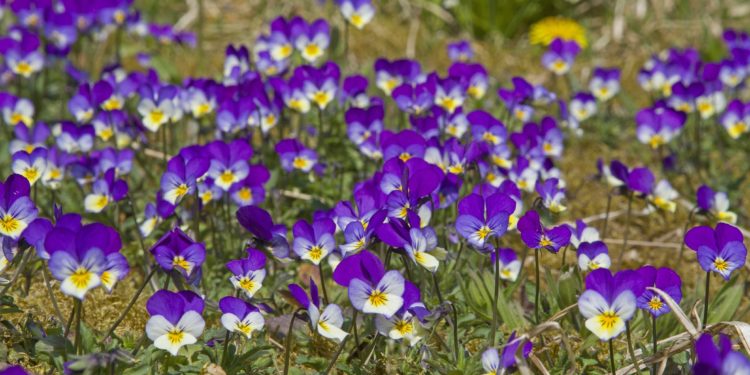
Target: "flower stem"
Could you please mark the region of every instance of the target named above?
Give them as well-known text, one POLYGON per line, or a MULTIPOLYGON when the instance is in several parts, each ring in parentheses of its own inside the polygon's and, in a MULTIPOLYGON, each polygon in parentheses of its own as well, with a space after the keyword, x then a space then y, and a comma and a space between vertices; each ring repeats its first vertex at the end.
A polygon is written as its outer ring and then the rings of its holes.
POLYGON ((709 302, 710 280, 710 271, 706 273, 705 289, 704 304, 703 319, 702 323, 704 328, 706 327, 708 323, 709 306, 709 302))
MULTIPOLYGON (((653 351, 652 355, 655 356, 657 351, 657 338, 658 338, 656 330, 657 327, 656 322, 656 316, 652 315, 652 341, 653 351)), ((655 361, 652 367, 652 375, 656 375, 657 364, 655 361)))
POLYGON ((612 375, 615 375, 616 372, 615 369, 614 351, 613 346, 613 339, 610 339, 609 342, 609 351, 610 359, 611 371, 612 375))
POLYGON ((100 344, 103 344, 105 340, 111 336, 114 331, 125 318, 130 310, 134 305, 141 294, 155 273, 158 267, 153 267, 152 269, 143 281, 138 289, 126 307, 122 312, 118 318, 112 325, 108 330, 104 337, 100 340, 100 344))
POLYGON ((61 324, 65 324, 65 320, 58 305, 57 300, 52 290, 49 278, 47 269, 43 268, 41 273, 42 273, 43 278, 48 295, 51 301, 56 315, 61 324))
POLYGON ((76 312, 76 332, 74 344, 75 351, 77 355, 81 355, 81 332, 82 310, 82 304, 81 300, 76 299, 75 302, 74 308, 76 312))
POLYGON ((329 301, 327 291, 325 284, 324 274, 323 269, 323 264, 318 264, 320 282, 323 294, 324 301, 326 305, 330 302, 329 301))
POLYGON ((633 347, 631 336, 631 331, 629 322, 626 322, 626 334, 628 346, 628 351, 634 366, 636 373, 640 373, 640 369, 639 366, 633 347))
POLYGON ((539 309, 540 285, 540 258, 539 249, 534 249, 535 257, 535 281, 536 285, 535 290, 535 301, 534 305, 535 323, 539 324, 540 320, 539 309))
POLYGON ((226 363, 227 352, 228 350, 228 346, 231 339, 231 332, 227 330, 224 341, 223 346, 222 354, 220 363, 222 367, 224 367, 226 363))
POLYGON ((627 248, 629 233, 629 228, 631 221, 631 217, 633 197, 633 193, 631 192, 628 197, 628 204, 626 213, 626 217, 625 230, 623 236, 623 242, 620 254, 619 253, 618 264, 621 266, 627 248))
MULTIPOLYGON (((338 358, 343 350, 348 339, 350 335, 346 335, 339 345, 337 350, 332 358, 325 371, 324 370, 324 375, 326 375, 332 370, 336 363, 338 358)), ((351 329, 355 329, 355 324, 353 324, 351 329)), ((357 311, 356 308, 355 311, 357 311)))
POLYGON ((610 214, 612 198, 612 194, 610 191, 607 196, 607 202, 605 214, 605 219, 604 217, 601 233, 601 238, 606 238, 607 230, 608 223, 610 214))
POLYGON ((293 336, 292 331, 297 314, 302 310, 302 308, 295 310, 291 317, 286 339, 285 346, 284 369, 283 375, 287 375, 289 370, 289 365, 290 359, 292 338, 293 336))
POLYGON ((357 327, 357 319, 358 311, 357 309, 353 309, 352 324, 352 328, 355 341, 355 348, 358 348, 360 344, 359 339, 357 327))
MULTIPOLYGON (((692 211, 691 209, 688 219, 685 224, 683 228, 682 235, 684 237, 692 223, 694 215, 698 209, 697 205, 692 211)), ((681 264, 683 259, 683 255, 685 247, 685 242, 684 239, 681 243, 677 262, 678 260, 677 268, 679 268, 681 264)))
POLYGON ((494 273, 494 293, 492 305, 493 319, 490 333, 489 346, 494 347, 495 343, 497 326, 498 322, 498 317, 497 304, 499 296, 499 287, 500 283, 499 272, 499 254, 496 248, 495 252, 494 273))
POLYGON ((11 286, 13 286, 25 269, 32 252, 27 248, 21 253, 19 253, 22 257, 17 269, 10 281, 8 283, 0 292, 0 296, 4 296, 11 286))

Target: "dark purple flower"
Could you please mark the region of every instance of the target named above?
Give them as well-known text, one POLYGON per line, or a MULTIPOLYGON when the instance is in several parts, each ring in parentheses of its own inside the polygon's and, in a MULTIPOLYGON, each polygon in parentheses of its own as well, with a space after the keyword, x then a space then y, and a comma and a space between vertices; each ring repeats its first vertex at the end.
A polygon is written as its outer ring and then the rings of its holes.
POLYGON ((681 280, 678 274, 673 270, 667 267, 657 268, 650 266, 644 266, 637 270, 639 282, 643 287, 642 292, 637 295, 637 304, 639 308, 649 311, 653 316, 658 317, 670 311, 669 307, 661 297, 652 291, 644 288, 649 287, 655 287, 667 293, 678 305, 682 299, 681 280))
POLYGON ((690 229, 685 236, 685 244, 691 249, 696 251, 698 261, 705 272, 715 272, 719 274, 728 281, 733 271, 742 267, 745 263, 747 254, 747 250, 743 242, 744 238, 740 230, 733 226, 725 223, 717 223, 715 230, 709 226, 700 226, 690 229))
POLYGON ((202 334, 205 327, 205 322, 202 316, 204 305, 203 299, 192 291, 172 292, 168 290, 159 290, 150 297, 146 305, 150 318, 146 325, 146 333, 149 339, 153 341, 155 347, 169 351, 175 357, 182 346, 196 343, 198 337, 202 334))
POLYGON ((732 344, 731 340, 727 335, 719 334, 719 347, 715 345, 713 338, 710 333, 703 333, 695 344, 695 349, 697 360, 693 367, 693 373, 696 375, 734 375, 747 374, 750 367, 750 360, 740 352, 732 350, 732 344))
POLYGON ((571 233, 569 229, 566 225, 562 225, 548 229, 542 225, 540 217, 536 211, 530 210, 520 219, 517 227, 525 244, 529 247, 535 249, 544 248, 554 253, 558 252, 560 248, 569 244, 571 233))

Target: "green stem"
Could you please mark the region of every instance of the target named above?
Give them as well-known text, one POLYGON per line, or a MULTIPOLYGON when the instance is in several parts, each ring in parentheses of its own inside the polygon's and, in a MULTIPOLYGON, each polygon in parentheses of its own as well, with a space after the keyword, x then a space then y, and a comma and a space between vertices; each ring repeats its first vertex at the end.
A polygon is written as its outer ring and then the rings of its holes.
POLYGON ((616 374, 615 365, 614 354, 613 343, 613 339, 610 339, 609 342, 609 353, 610 359, 611 371, 612 375, 614 375, 616 374))
MULTIPOLYGON (((658 338, 656 330, 657 327, 656 322, 656 316, 652 314, 652 343, 653 351, 652 355, 655 356, 657 351, 657 340, 658 338)), ((657 364, 655 361, 652 367, 652 375, 656 375, 657 371, 657 364)))
POLYGON ((360 344, 359 339, 357 327, 357 319, 358 311, 357 309, 353 309, 352 325, 353 333, 355 341, 355 348, 358 348, 360 344))
POLYGON ((323 269, 323 264, 318 264, 319 275, 321 287, 323 294, 324 301, 326 305, 329 303, 328 295, 325 283, 325 281, 323 269))
POLYGON ((61 324, 65 324, 65 320, 62 314, 60 309, 56 298, 51 287, 47 269, 43 267, 42 272, 43 278, 48 295, 51 301, 56 315, 61 324))
POLYGON ((289 365, 290 359, 292 338, 293 336, 292 331, 296 317, 299 312, 304 310, 300 308, 293 313, 291 317, 286 339, 285 346, 284 368, 283 375, 287 375, 289 370, 289 365))
POLYGON ((104 337, 100 340, 100 344, 103 344, 105 340, 111 336, 114 331, 125 318, 131 308, 132 308, 155 273, 158 267, 153 267, 149 273, 144 279, 139 288, 126 307, 122 312, 118 318, 112 325, 108 330, 104 337))
POLYGON ((498 317, 497 304, 499 297, 499 287, 500 283, 499 272, 499 265, 500 263, 498 250, 496 248, 495 252, 494 273, 494 290, 493 303, 492 307, 493 317, 490 335, 489 346, 494 347, 495 343, 497 326, 498 322, 498 317))
POLYGON ((612 198, 612 194, 610 191, 607 196, 607 203, 606 207, 605 216, 601 232, 601 237, 602 239, 606 238, 608 224, 611 207, 612 198))
POLYGON ((705 291, 704 301, 703 322, 703 326, 704 328, 708 325, 709 303, 710 280, 710 271, 706 272, 705 291))
POLYGON ((81 342, 82 342, 81 333, 82 309, 82 304, 81 300, 76 299, 75 302, 74 308, 76 311, 76 332, 74 344, 76 354, 79 355, 82 353, 81 342))
POLYGON ((639 364, 635 355, 632 342, 631 335, 630 323, 626 321, 626 334, 629 354, 633 363, 634 368, 636 371, 636 373, 640 373, 640 371, 639 364))
MULTIPOLYGON (((336 363, 338 358, 343 350, 348 339, 350 335, 346 335, 339 345, 337 350, 325 370, 324 373, 326 375, 332 370, 336 363)), ((352 329, 355 329, 354 326, 353 324, 352 329)))
POLYGON ((224 367, 226 363, 227 354, 228 350, 228 346, 231 338, 231 332, 227 330, 224 341, 223 346, 222 354, 220 362, 221 366, 224 367))
POLYGON ((15 283, 23 272, 31 256, 31 252, 28 248, 18 255, 21 255, 21 260, 16 271, 11 279, 8 283, 0 292, 0 296, 4 296, 7 292, 15 283))

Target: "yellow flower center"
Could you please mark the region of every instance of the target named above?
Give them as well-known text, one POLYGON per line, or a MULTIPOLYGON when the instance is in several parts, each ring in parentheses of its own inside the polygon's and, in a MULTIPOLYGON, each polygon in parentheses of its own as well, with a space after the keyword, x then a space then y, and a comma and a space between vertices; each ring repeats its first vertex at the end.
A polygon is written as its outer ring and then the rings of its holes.
POLYGON ((165 118, 166 117, 163 111, 159 110, 153 110, 149 115, 150 121, 155 124, 161 124, 161 123, 165 118))
POLYGON ((487 131, 482 135, 482 139, 493 144, 498 144, 499 142, 499 138, 495 135, 492 133, 488 131, 487 131))
POLYGON ((196 117, 201 117, 205 115, 211 111, 211 107, 210 103, 205 102, 199 104, 194 107, 194 111, 193 111, 196 117))
POLYGON ((247 336, 249 336, 253 330, 253 328, 251 326, 241 322, 238 322, 236 325, 236 329, 240 332, 247 336))
POLYGON ((664 304, 661 299, 657 296, 653 296, 649 302, 648 301, 648 306, 651 310, 656 311, 661 310, 664 304))
POLYGON ((246 201, 252 200, 253 196, 252 192, 249 188, 245 187, 244 187, 239 190, 238 195, 238 196, 241 200, 246 201))
POLYGON ((229 184, 233 182, 235 177, 232 171, 230 170, 225 170, 219 177, 222 182, 226 184, 229 184))
POLYGON ((107 128, 102 129, 99 131, 99 135, 102 140, 106 142, 107 141, 114 135, 114 131, 109 127, 105 127, 107 128))
POLYGON ((188 190, 189 190, 187 185, 183 183, 175 188, 175 195, 179 198, 180 198, 187 194, 188 190))
POLYGON ((311 43, 307 45, 306 45, 304 49, 305 55, 309 56, 311 58, 315 58, 321 54, 322 52, 321 48, 316 44, 315 43, 311 43))
POLYGON ((538 244, 542 247, 546 247, 554 245, 554 244, 547 236, 543 235, 540 240, 538 244))
POLYGON ((376 289, 371 292, 368 298, 368 300, 373 307, 377 307, 384 306, 388 301, 386 294, 381 291, 376 289))
POLYGON ((173 257, 173 261, 172 263, 173 267, 177 268, 181 268, 186 271, 189 271, 191 267, 191 263, 188 261, 182 256, 177 256, 173 257))
POLYGON ((252 290, 255 286, 255 282, 251 279, 247 277, 242 277, 239 281, 238 283, 241 289, 248 291, 252 290))
POLYGON ((310 259, 316 262, 323 258, 323 249, 319 246, 316 245, 311 248, 308 253, 310 259))
POLYGON ((655 149, 662 145, 666 143, 664 138, 660 135, 656 135, 652 136, 649 141, 649 144, 652 149, 655 149))
POLYGON ((409 153, 407 152, 403 152, 399 155, 399 159, 404 162, 408 161, 413 156, 409 153))
POLYGON ((355 13, 351 16, 350 21, 355 27, 360 28, 364 25, 364 21, 363 17, 359 14, 357 13, 355 13))
POLYGON ((0 230, 2 230, 2 233, 13 233, 18 229, 20 225, 20 221, 11 215, 6 213, 0 220, 0 230))
POLYGON ((176 345, 182 342, 185 334, 184 335, 183 331, 177 328, 173 329, 167 333, 167 338, 169 342, 173 345, 176 345))
POLYGON ((728 271, 730 265, 727 261, 720 257, 717 257, 714 261, 714 267, 715 267, 717 271, 722 272, 728 271))
POLYGON ((606 311, 598 316, 599 322, 602 328, 610 330, 615 326, 619 319, 619 318, 614 311, 606 311))
POLYGON ((319 106, 325 106, 331 100, 331 96, 327 92, 323 91, 318 91, 313 94, 313 96, 312 100, 319 106))
POLYGON ((70 276, 70 280, 77 289, 83 289, 88 286, 92 278, 93 274, 86 268, 80 267, 70 276))
POLYGON ((38 178, 39 176, 39 171, 34 167, 30 167, 25 169, 24 170, 22 174, 32 185, 38 178))
POLYGON ((103 104, 103 109, 107 111, 119 110, 122 108, 123 104, 117 97, 110 97, 110 98, 106 100, 103 104))
POLYGON ((16 66, 16 70, 15 68, 16 73, 21 75, 26 76, 30 75, 33 71, 32 65, 25 61, 20 61, 16 66))
POLYGON ((305 158, 301 157, 295 157, 293 161, 293 167, 297 169, 303 170, 308 168, 309 164, 309 160, 305 158))
POLYGON ((107 206, 108 202, 108 197, 105 195, 101 195, 96 201, 94 204, 97 208, 102 209, 107 206))
POLYGON ((742 122, 737 122, 729 127, 728 132, 731 137, 736 139, 737 138, 748 130, 748 126, 746 123, 742 122))
POLYGON ((490 235, 493 231, 487 226, 483 226, 476 232, 478 237, 482 240, 483 240, 490 235))
POLYGON ((10 117, 11 126, 12 125, 14 126, 22 122, 28 126, 32 125, 33 120, 30 117, 18 112, 13 112, 10 117))
POLYGON ((396 329, 401 335, 405 335, 413 332, 414 328, 411 322, 410 321, 402 320, 397 320, 395 324, 394 325, 394 329, 396 329))

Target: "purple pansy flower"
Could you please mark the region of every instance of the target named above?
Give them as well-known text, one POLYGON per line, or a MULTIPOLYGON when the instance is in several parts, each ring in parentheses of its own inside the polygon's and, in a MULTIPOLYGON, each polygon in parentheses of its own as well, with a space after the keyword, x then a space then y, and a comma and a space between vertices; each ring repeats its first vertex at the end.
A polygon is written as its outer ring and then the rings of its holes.
POLYGON ((714 229, 709 226, 700 226, 690 229, 685 236, 685 244, 691 249, 696 251, 698 261, 705 272, 715 272, 721 275, 724 279, 729 280, 731 273, 735 270, 744 266, 747 254, 747 250, 743 242, 744 239, 741 231, 734 226, 724 223, 718 223, 714 229))
POLYGON ((570 242, 571 233, 568 227, 564 225, 557 226, 552 228, 545 228, 542 224, 538 213, 534 210, 530 210, 520 219, 517 226, 522 239, 527 246, 534 249, 544 248, 554 253, 558 252, 560 248, 566 245, 570 242))
POLYGON ((375 8, 371 0, 338 0, 339 5, 342 16, 351 24, 358 29, 361 29, 372 20, 375 14, 375 8))
POLYGON ((196 186, 196 180, 204 175, 209 170, 209 161, 201 157, 197 157, 187 160, 180 155, 176 155, 168 162, 166 170, 161 179, 161 191, 163 194, 163 199, 173 205, 176 205, 182 198, 195 192, 196 186))
POLYGON ((602 341, 608 341, 625 331, 625 323, 632 318, 636 310, 636 297, 632 290, 637 281, 633 271, 621 271, 613 276, 609 269, 599 269, 591 272, 585 279, 586 289, 578 299, 578 306, 581 313, 586 319, 585 326, 602 341))
POLYGON ((230 332, 235 332, 240 333, 248 339, 252 337, 253 332, 262 330, 265 324, 265 321, 258 308, 239 298, 228 296, 222 298, 219 302, 219 307, 222 313, 221 320, 222 325, 230 332))
POLYGON ((203 262, 205 261, 206 253, 205 244, 196 242, 179 228, 175 228, 165 233, 161 239, 154 244, 150 251, 161 268, 166 272, 177 270, 188 280, 200 275, 203 262))
POLYGON ((306 221, 300 220, 295 223, 293 229, 294 240, 293 247, 294 252, 302 259, 311 261, 314 265, 319 265, 321 260, 329 254, 335 249, 336 243, 334 237, 336 226, 334 222, 329 218, 321 218, 313 221, 312 225, 306 221))
POLYGON ((12 155, 12 165, 11 167, 14 173, 22 176, 28 180, 29 184, 33 186, 45 173, 47 164, 47 149, 43 148, 38 148, 29 153, 25 151, 18 151, 12 155))
MULTIPOLYGON (((484 371, 488 374, 499 374, 512 369, 516 364, 516 357, 518 348, 524 340, 520 339, 516 339, 516 332, 514 331, 509 336, 506 344, 503 348, 502 354, 499 356, 497 349, 492 347, 483 352, 481 360, 484 371)), ((523 346, 521 355, 526 359, 531 354, 533 343, 527 340, 523 346)))
POLYGON ((205 322, 202 316, 204 305, 203 299, 192 291, 172 292, 168 290, 159 290, 150 297, 146 305, 150 317, 145 328, 148 338, 153 341, 156 348, 166 350, 176 356, 182 346, 193 344, 197 342, 197 338, 202 334, 205 327, 205 322))
POLYGON ((318 159, 317 153, 314 151, 307 148, 299 141, 295 139, 285 139, 276 144, 275 149, 281 160, 282 167, 288 172, 298 170, 307 173, 316 166, 318 159))
POLYGON ((290 292, 295 299, 303 308, 307 309, 311 324, 314 330, 326 338, 333 339, 341 342, 349 334, 341 329, 344 320, 341 308, 335 304, 329 304, 321 311, 320 301, 317 286, 311 278, 310 283, 310 298, 302 287, 297 284, 290 284, 288 287, 290 292))
POLYGON ((716 346, 710 333, 703 333, 695 344, 695 351, 697 359, 693 367, 693 373, 696 375, 746 375, 750 373, 750 360, 740 352, 732 349, 732 344, 731 340, 727 335, 719 334, 719 347, 716 346))
POLYGON ((607 245, 601 241, 596 241, 594 242, 582 242, 578 248, 577 255, 579 268, 584 272, 601 268, 609 269, 611 265, 611 260, 608 251, 607 245))
POLYGON ((14 129, 15 139, 11 140, 9 146, 10 153, 13 154, 19 151, 26 151, 27 153, 31 153, 36 149, 45 147, 45 143, 50 134, 50 131, 46 124, 40 122, 33 126, 33 128, 24 124, 18 124, 14 129))
POLYGON ((581 50, 581 49, 577 42, 560 39, 558 38, 551 42, 548 51, 542 56, 542 64, 549 70, 558 75, 562 75, 568 72, 571 68, 576 57, 581 50))
POLYGON ((517 255, 512 249, 506 248, 501 248, 491 252, 491 263, 495 265, 495 257, 499 255, 499 277, 503 280, 514 282, 517 278, 520 272, 522 264, 517 255))
POLYGON ((86 196, 84 200, 84 207, 87 212, 98 213, 108 206, 112 202, 118 202, 126 197, 128 193, 128 185, 124 180, 115 178, 115 169, 111 168, 104 173, 104 177, 93 184, 91 193, 86 196))
POLYGON ((405 287, 405 279, 397 270, 386 271, 380 259, 368 251, 364 250, 359 253, 346 258, 337 267, 333 274, 334 281, 348 288, 348 295, 353 307, 362 312, 384 315, 391 318, 403 305, 403 295, 405 287))
POLYGON ((249 167, 248 160, 253 156, 253 151, 249 144, 244 140, 235 140, 230 143, 226 143, 222 141, 215 141, 207 145, 206 149, 211 159, 210 166, 206 174, 214 180, 214 184, 226 191, 230 189, 232 185, 247 177, 249 172, 249 167))
POLYGON ((700 210, 719 221, 723 221, 731 224, 735 224, 737 219, 737 214, 729 210, 730 206, 729 198, 725 192, 716 192, 707 185, 701 185, 698 189, 696 194, 697 198, 697 205, 700 210))
POLYGON ((636 116, 636 121, 637 125, 636 132, 637 137, 640 142, 646 144, 655 149, 670 142, 675 137, 679 134, 686 121, 687 116, 683 112, 677 111, 667 107, 655 106, 657 107, 642 109, 636 116))
POLYGON ((720 118, 720 122, 729 135, 733 139, 737 139, 744 134, 750 131, 750 104, 744 103, 737 99, 731 101, 720 118))
POLYGON ((13 174, 8 176, 4 183, 0 183, 0 235, 16 240, 21 236, 24 231, 31 223, 37 217, 38 211, 34 204, 29 197, 30 189, 30 184, 26 178, 17 174, 13 174))
POLYGON ((500 237, 506 232, 508 225, 510 216, 514 211, 516 202, 506 194, 498 192, 487 197, 486 198, 478 194, 471 194, 463 198, 458 204, 458 217, 456 220, 456 229, 458 233, 468 240, 470 244, 480 250, 486 249, 493 238, 500 237))
POLYGON ((619 68, 609 68, 596 67, 589 82, 589 90, 598 100, 604 102, 609 100, 617 94, 620 90, 620 77, 621 73, 619 68))
POLYGON ((455 42, 447 44, 447 52, 448 56, 451 61, 455 61, 466 62, 472 59, 474 55, 471 45, 468 40, 460 40, 455 42))
POLYGON ((247 259, 233 260, 227 263, 226 266, 232 274, 229 280, 235 288, 243 291, 248 298, 252 298, 261 287, 266 275, 265 265, 266 263, 266 255, 261 251, 256 249, 250 248, 246 250, 248 255, 247 259))
POLYGON ((678 305, 682 299, 681 280, 678 274, 673 270, 667 267, 657 268, 650 266, 644 266, 637 270, 639 281, 644 288, 640 295, 637 295, 637 304, 639 308, 646 310, 656 317, 660 316, 670 311, 669 306, 663 301, 661 297, 652 291, 645 288, 648 287, 655 287, 667 293, 678 305))

